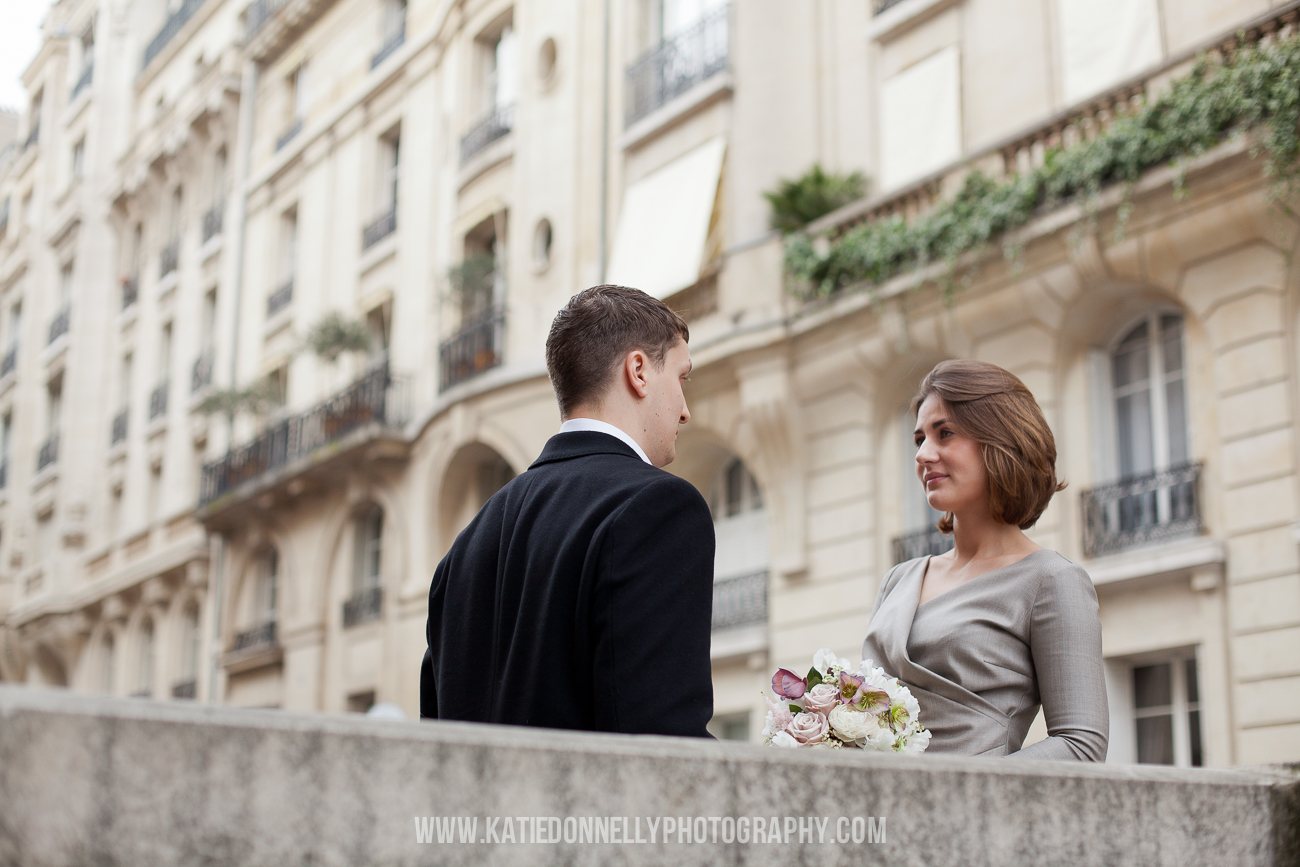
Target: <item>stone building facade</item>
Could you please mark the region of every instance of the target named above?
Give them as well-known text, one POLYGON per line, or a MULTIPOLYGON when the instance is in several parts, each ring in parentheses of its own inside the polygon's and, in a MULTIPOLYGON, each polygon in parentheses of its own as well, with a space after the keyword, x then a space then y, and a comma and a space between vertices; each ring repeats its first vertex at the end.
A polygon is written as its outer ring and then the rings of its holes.
POLYGON ((1099 590, 1112 715, 1111 760, 1223 765, 1300 759, 1300 552, 1297 540, 1296 222, 1273 202, 1249 143, 1231 141, 1187 166, 1188 195, 1174 196, 1175 169, 1152 170, 1131 191, 1105 190, 1093 209, 1068 204, 1036 217, 1014 262, 987 255, 951 295, 938 268, 813 303, 789 293, 763 193, 814 164, 871 176, 869 196, 810 227, 824 235, 885 215, 922 213, 975 166, 996 175, 1025 168, 1186 70, 1191 57, 1236 38, 1265 39, 1294 30, 1297 4, 1250 0, 904 0, 716 3, 709 0, 184 0, 59 0, 46 18, 44 45, 24 76, 33 99, 0 179, 0 329, 6 337, 0 392, 5 474, 0 530, 0 679, 86 690, 337 713, 392 701, 415 715, 428 581, 437 562, 483 501, 536 456, 560 422, 542 362, 550 317, 574 291, 602 280, 630 283, 663 297, 690 320, 695 371, 675 471, 697 485, 713 507, 718 535, 713 648, 717 734, 757 739, 771 669, 803 665, 821 645, 856 659, 879 580, 898 559, 944 547, 910 472, 908 398, 935 361, 974 356, 1011 368, 1034 390, 1058 438, 1060 473, 1068 482, 1032 535, 1087 567, 1099 590), (309 348, 328 319, 359 340, 309 348))

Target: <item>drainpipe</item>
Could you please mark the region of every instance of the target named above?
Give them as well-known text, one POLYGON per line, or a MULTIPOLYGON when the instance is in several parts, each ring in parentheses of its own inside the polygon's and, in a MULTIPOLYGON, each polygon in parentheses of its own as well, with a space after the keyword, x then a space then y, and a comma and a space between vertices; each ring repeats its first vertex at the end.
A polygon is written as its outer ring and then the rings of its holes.
POLYGON ((608 199, 609 173, 609 129, 610 117, 609 112, 611 17, 611 0, 604 0, 604 26, 602 80, 601 170, 598 243, 598 284, 606 283, 607 255, 608 199))

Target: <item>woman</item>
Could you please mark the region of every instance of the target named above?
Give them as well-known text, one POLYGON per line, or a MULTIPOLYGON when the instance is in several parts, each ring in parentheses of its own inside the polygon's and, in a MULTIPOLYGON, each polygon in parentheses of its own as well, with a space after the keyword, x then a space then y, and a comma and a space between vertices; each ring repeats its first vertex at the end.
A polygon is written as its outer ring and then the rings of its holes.
POLYGON ((1032 394, 1016 376, 990 363, 961 360, 941 363, 928 374, 910 407, 915 416, 916 472, 931 507, 945 513, 937 528, 955 536, 955 549, 943 555, 918 558, 895 566, 881 583, 862 654, 907 684, 920 703, 922 722, 932 733, 929 752, 1103 762, 1107 749, 1108 719, 1097 596, 1085 570, 1029 539, 1022 530, 1033 526, 1061 485, 1056 481, 1054 439, 1032 394), (1021 746, 1041 704, 1050 737, 1023 750, 1021 746))

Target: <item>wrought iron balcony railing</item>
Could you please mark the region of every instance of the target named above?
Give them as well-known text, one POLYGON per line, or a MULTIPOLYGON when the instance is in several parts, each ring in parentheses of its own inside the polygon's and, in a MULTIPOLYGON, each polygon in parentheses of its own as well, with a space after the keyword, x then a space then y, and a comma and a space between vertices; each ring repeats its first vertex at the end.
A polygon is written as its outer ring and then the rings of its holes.
POLYGON ((272 316, 284 308, 292 301, 293 295, 294 281, 292 277, 286 281, 269 296, 267 300, 267 317, 272 316))
POLYGON ((150 394, 149 415, 150 421, 166 414, 168 406, 168 400, 170 388, 170 384, 168 380, 164 380, 155 387, 150 394))
POLYGON ((73 88, 70 100, 75 100, 84 89, 89 86, 93 78, 93 62, 86 65, 73 88))
POLYGON ((192 368, 191 387, 191 393, 196 393, 210 385, 212 381, 214 362, 214 354, 210 350, 200 355, 195 361, 192 368))
POLYGON ((123 408, 113 417, 111 428, 111 436, 110 445, 114 445, 125 440, 128 432, 128 426, 129 412, 128 408, 123 408))
POLYGON ((197 688, 197 683, 195 679, 190 679, 178 682, 173 685, 171 693, 174 699, 192 699, 196 698, 197 688))
POLYGON ((384 238, 395 232, 397 224, 397 217, 396 202, 385 211, 363 228, 363 250, 369 248, 384 238))
POLYGON ((42 445, 38 453, 37 468, 38 472, 57 462, 59 449, 59 434, 56 432, 49 437, 42 445))
POLYGON ((493 142, 510 133, 513 125, 514 103, 496 107, 465 134, 460 143, 460 162, 463 166, 474 156, 493 142))
POLYGON ((0 377, 5 376, 14 371, 16 367, 18 349, 17 345, 12 345, 4 354, 0 361, 0 377))
POLYGON ((632 63, 625 72, 626 96, 625 126, 629 126, 671 100, 726 69, 728 64, 729 20, 729 5, 723 5, 710 11, 693 25, 664 39, 658 46, 632 63))
POLYGON ((202 473, 199 507, 209 503, 232 491, 245 482, 265 476, 340 440, 354 431, 373 423, 394 426, 401 423, 401 402, 390 395, 390 387, 395 385, 386 362, 377 366, 330 399, 305 412, 279 421, 250 442, 226 454, 223 458, 205 465, 202 473))
POLYGON ((455 335, 442 343, 440 347, 440 390, 444 390, 501 364, 503 358, 505 313, 503 308, 495 308, 484 317, 468 325, 455 335))
POLYGON ((894 7, 905 0, 873 0, 873 15, 879 15, 888 9, 894 7))
POLYGON ((70 307, 65 305, 51 322, 49 327, 47 344, 52 344, 60 337, 64 335, 69 331, 70 325, 70 307))
POLYGON ((251 650, 257 648, 267 648, 274 647, 277 641, 276 634, 276 620, 270 620, 258 626, 236 633, 231 649, 232 652, 251 650))
POLYGON ((121 282, 122 292, 122 311, 130 308, 138 299, 139 279, 137 273, 132 275, 122 278, 121 282))
POLYGON ((203 5, 207 0, 185 0, 168 18, 163 26, 146 47, 143 60, 142 69, 147 67, 150 63, 180 31, 184 26, 203 5))
POLYGON ((216 202, 204 213, 202 224, 202 243, 206 243, 222 231, 224 211, 224 203, 216 202))
POLYGON ((954 545, 954 536, 941 533, 938 529, 932 526, 913 532, 905 534, 892 540, 893 556, 895 564, 924 556, 937 556, 951 550, 954 545))
POLYGON ((1084 491, 1082 497, 1084 525, 1083 542, 1085 556, 1092 557, 1112 553, 1149 543, 1197 535, 1203 531, 1199 486, 1201 465, 1192 464, 1121 480, 1117 483, 1084 491))
POLYGON ((343 605, 343 624, 345 628, 379 619, 382 613, 383 587, 375 586, 356 591, 343 605))
POLYGON ((179 261, 179 239, 174 239, 166 246, 162 250, 160 254, 160 258, 159 277, 164 277, 177 270, 179 261))
POLYGON ((296 118, 289 128, 286 130, 277 138, 275 148, 277 152, 285 147, 302 129, 302 118, 296 118))
POLYGON ((405 43, 405 22, 403 21, 398 30, 387 39, 379 51, 371 58, 370 67, 373 70, 405 43))
POLYGON ((725 628, 766 622, 768 617, 768 571, 764 571, 716 581, 713 588, 712 628, 716 630, 725 628))

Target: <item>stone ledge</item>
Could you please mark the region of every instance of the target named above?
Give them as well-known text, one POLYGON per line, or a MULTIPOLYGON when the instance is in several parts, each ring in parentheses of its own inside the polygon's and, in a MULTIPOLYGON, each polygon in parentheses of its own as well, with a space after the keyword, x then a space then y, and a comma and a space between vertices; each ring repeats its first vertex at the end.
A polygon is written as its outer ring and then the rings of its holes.
POLYGON ((781 751, 751 745, 644 736, 601 735, 455 723, 407 723, 124 700, 0 686, 0 864, 240 865, 575 864, 975 864, 1296 865, 1300 859, 1300 785, 1295 768, 1200 770, 945 757, 781 751), (887 817, 885 840, 868 843, 685 844, 416 843, 414 817, 508 817, 644 816, 803 817, 887 817))

